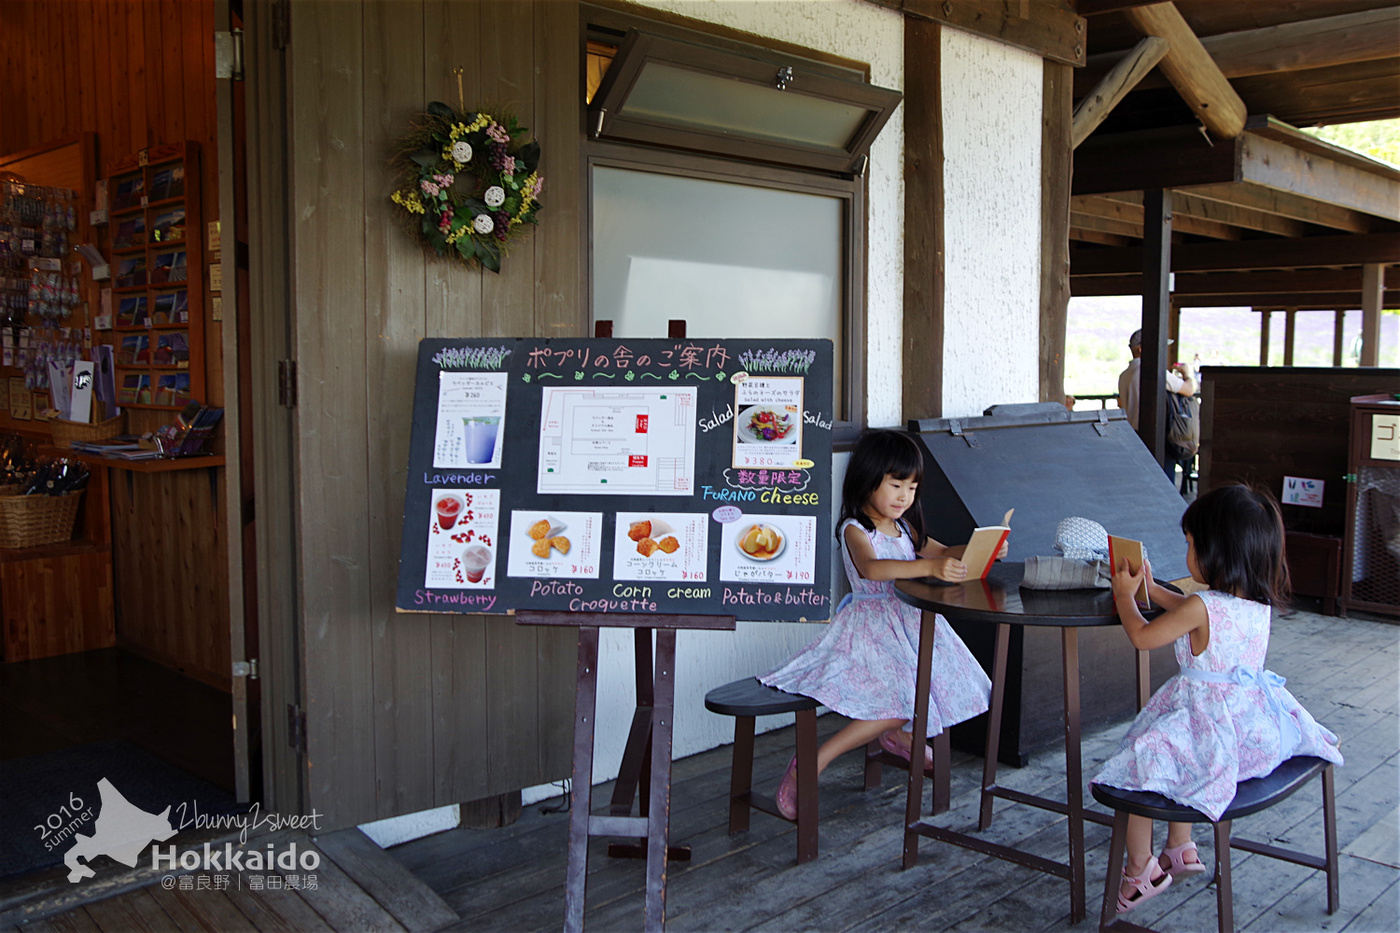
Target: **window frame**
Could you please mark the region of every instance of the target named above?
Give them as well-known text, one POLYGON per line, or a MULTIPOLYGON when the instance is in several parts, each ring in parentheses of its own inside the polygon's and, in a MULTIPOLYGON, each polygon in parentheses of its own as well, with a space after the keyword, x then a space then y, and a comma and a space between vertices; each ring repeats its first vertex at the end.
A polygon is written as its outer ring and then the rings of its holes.
MULTIPOLYGON (((589 104, 580 98, 579 125, 582 208, 580 212, 583 284, 587 325, 591 334, 594 325, 593 174, 594 166, 663 174, 841 198, 844 203, 842 218, 843 281, 841 290, 842 349, 835 363, 842 373, 840 398, 834 399, 833 443, 837 450, 849 449, 865 426, 867 413, 866 358, 867 337, 868 213, 868 176, 805 166, 792 167, 689 150, 672 142, 602 139, 590 135, 588 121, 589 104)), ((682 18, 656 11, 656 21, 602 6, 581 4, 579 67, 581 77, 587 75, 588 39, 620 43, 631 27, 693 43, 702 42, 730 52, 752 48, 751 44, 728 36, 722 26, 711 32, 678 24, 682 18)), ((835 76, 868 81, 869 67, 812 52, 813 59, 765 49, 766 56, 835 76)))

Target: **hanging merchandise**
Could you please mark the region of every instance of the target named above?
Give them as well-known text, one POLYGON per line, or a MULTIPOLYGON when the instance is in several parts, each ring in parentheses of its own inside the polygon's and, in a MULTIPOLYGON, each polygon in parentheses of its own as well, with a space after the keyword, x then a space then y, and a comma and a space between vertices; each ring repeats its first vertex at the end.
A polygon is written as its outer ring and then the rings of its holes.
POLYGON ((79 285, 75 277, 61 274, 61 262, 68 254, 71 235, 76 229, 76 193, 69 189, 32 185, 12 180, 0 181, 0 325, 18 326, 37 317, 57 321, 71 316, 79 301, 79 285))

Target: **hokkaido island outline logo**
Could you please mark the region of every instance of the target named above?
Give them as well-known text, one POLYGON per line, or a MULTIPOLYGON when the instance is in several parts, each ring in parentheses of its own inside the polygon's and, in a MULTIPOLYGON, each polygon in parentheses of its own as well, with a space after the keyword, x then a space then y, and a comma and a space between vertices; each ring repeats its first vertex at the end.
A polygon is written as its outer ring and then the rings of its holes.
POLYGON ((73 835, 75 842, 64 855, 64 864, 69 869, 68 880, 73 884, 96 874, 89 865, 97 856, 106 855, 129 867, 136 867, 143 851, 152 843, 161 842, 173 836, 177 831, 169 821, 170 805, 159 814, 150 813, 132 804, 105 777, 99 781, 100 810, 93 825, 93 835, 78 833, 75 829, 91 819, 91 809, 83 807, 82 799, 70 794, 69 807, 61 807, 60 812, 69 813, 71 820, 66 826, 57 827, 59 839, 44 844, 50 848, 68 834, 73 835))

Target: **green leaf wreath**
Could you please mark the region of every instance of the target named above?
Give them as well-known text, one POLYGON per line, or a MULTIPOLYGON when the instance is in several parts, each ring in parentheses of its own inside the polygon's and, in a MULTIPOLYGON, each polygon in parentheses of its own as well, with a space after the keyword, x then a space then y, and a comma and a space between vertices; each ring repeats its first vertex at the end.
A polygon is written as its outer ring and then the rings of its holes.
POLYGON ((537 172, 541 149, 514 117, 483 112, 459 114, 443 102, 433 102, 414 121, 412 131, 398 141, 391 163, 397 174, 396 189, 391 197, 398 222, 428 251, 497 272, 506 249, 536 218, 544 178, 537 172))

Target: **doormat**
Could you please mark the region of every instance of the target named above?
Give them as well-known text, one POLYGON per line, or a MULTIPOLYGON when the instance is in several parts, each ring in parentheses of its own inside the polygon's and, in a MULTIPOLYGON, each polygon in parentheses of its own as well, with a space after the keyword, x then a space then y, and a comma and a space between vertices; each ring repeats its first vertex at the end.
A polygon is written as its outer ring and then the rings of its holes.
MULTIPOLYGON (((0 880, 60 866, 79 835, 93 836, 105 802, 110 809, 121 798, 134 807, 158 816, 169 806, 168 825, 176 831, 198 828, 198 819, 247 810, 229 792, 191 774, 124 739, 112 739, 0 763, 0 876, 0 880), (98 786, 104 778, 110 787, 105 796, 98 786)), ((92 861, 96 872, 119 865, 110 856, 100 855, 92 861)), ((160 844, 173 845, 179 837, 172 835, 160 844)))

